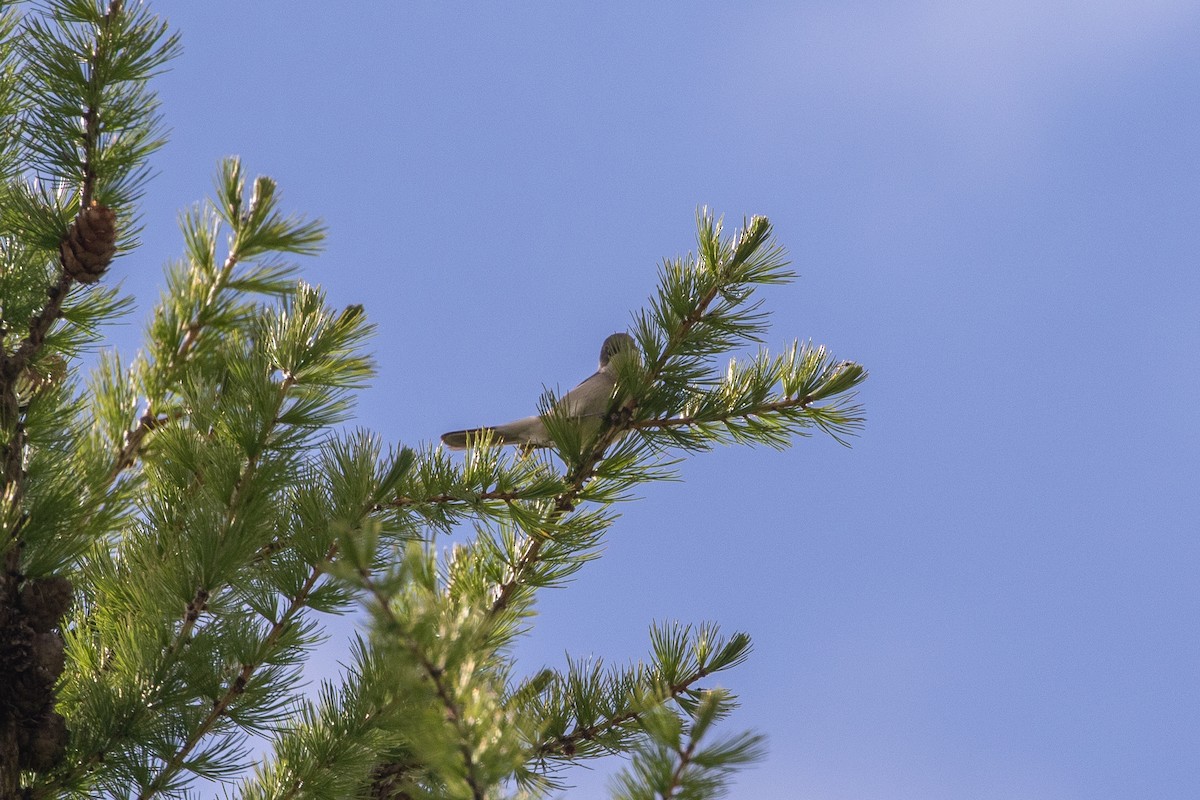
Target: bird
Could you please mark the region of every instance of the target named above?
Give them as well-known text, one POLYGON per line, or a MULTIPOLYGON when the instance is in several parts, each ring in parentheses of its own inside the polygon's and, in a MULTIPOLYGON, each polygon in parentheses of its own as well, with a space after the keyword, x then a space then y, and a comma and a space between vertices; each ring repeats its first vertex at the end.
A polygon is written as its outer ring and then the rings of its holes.
MULTIPOLYGON (((619 332, 606 337, 601 347, 598 370, 557 401, 555 411, 569 418, 582 419, 602 416, 608 411, 616 384, 616 371, 613 359, 617 354, 627 351, 637 352, 637 346, 630 334, 619 332)), ((529 448, 550 446, 554 444, 541 415, 534 415, 499 425, 452 431, 442 434, 441 441, 452 450, 464 450, 469 444, 489 434, 494 442, 503 445, 513 444, 529 448)))

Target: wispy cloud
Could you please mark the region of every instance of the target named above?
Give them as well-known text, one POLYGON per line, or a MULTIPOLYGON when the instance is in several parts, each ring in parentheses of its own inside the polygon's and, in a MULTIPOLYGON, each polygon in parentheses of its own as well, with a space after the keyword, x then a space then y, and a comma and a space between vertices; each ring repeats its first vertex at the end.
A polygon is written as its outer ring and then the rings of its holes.
POLYGON ((799 5, 789 21, 772 28, 762 53, 784 81, 809 90, 904 102, 986 137, 1019 134, 1062 97, 1090 84, 1112 80, 1200 25, 1200 5, 1191 0, 1109 0, 1105 2, 1014 0, 987 3, 938 0, 924 3, 807 3, 799 5))

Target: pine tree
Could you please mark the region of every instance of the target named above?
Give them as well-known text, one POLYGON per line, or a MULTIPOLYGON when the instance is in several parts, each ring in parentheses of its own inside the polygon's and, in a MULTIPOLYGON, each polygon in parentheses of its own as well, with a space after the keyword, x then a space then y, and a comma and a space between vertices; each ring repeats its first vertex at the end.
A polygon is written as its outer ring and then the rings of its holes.
POLYGON ((622 668, 584 660, 531 675, 517 674, 511 648, 531 627, 540 590, 561 585, 596 555, 619 502, 646 483, 671 477, 678 458, 730 442, 782 447, 817 429, 841 440, 862 423, 852 395, 866 371, 811 344, 715 366, 727 352, 760 341, 767 322, 754 292, 792 277, 766 218, 755 217, 730 236, 708 211, 698 215, 697 252, 663 263, 656 293, 630 326, 638 348, 615 359, 618 381, 608 412, 599 420, 571 419, 547 394, 542 407, 554 447, 514 452, 484 439, 459 459, 440 448, 389 446, 367 431, 346 432, 354 395, 373 373, 365 347, 373 329, 360 308, 331 309, 319 289, 301 282, 289 258, 319 251, 322 225, 282 211, 274 181, 247 178, 237 159, 219 165, 214 197, 181 218, 183 256, 172 265, 140 352, 128 359, 104 351, 85 383, 80 378, 83 349, 132 304, 103 282, 109 263, 136 247, 138 198, 148 178, 147 158, 163 141, 150 81, 177 52, 177 38, 140 4, 59 0, 29 8, 0 6, 0 449, 3 483, 0 499, 0 797, 173 797, 211 780, 244 798, 483 798, 544 795, 569 778, 569 766, 615 752, 630 759, 613 792, 620 798, 718 797, 733 770, 761 755, 760 737, 711 733, 735 700, 708 680, 747 658, 750 639, 706 625, 656 624, 645 661, 622 668), (299 672, 322 633, 313 612, 343 614, 368 609, 345 673, 312 696, 299 689, 299 672), (252 734, 270 740, 270 751, 255 766, 247 752, 252 734), (466 527, 475 532, 446 547, 445 533, 466 527))

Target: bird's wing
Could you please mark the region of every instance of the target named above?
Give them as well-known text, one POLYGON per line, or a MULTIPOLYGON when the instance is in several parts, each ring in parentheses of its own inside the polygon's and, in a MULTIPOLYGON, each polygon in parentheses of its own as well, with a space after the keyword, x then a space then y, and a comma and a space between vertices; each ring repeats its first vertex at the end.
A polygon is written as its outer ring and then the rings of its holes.
POLYGON ((615 384, 615 377, 606 372, 598 371, 563 396, 558 402, 564 414, 571 417, 588 417, 602 414, 607 410, 615 384))

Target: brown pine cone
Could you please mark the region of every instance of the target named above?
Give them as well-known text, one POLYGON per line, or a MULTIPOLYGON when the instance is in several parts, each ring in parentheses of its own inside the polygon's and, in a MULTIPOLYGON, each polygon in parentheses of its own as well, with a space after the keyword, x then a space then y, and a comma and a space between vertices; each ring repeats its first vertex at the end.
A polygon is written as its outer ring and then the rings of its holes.
POLYGON ((116 252, 115 213, 109 208, 92 201, 91 205, 86 208, 77 216, 60 245, 60 259, 66 273, 79 282, 88 284, 97 282, 110 263, 116 252))

